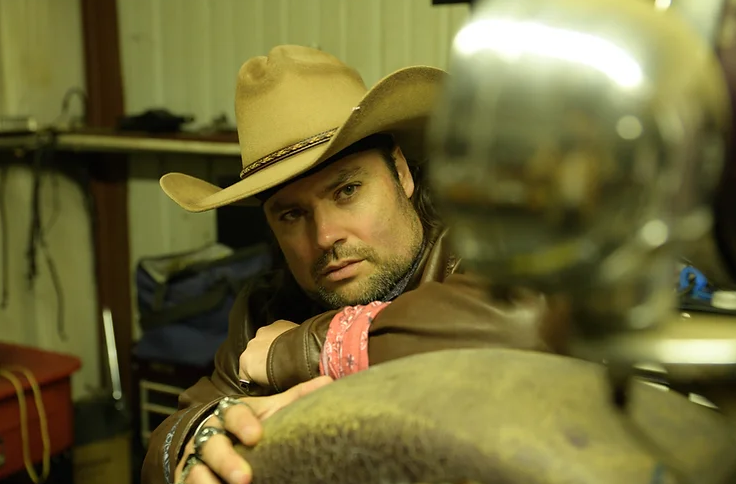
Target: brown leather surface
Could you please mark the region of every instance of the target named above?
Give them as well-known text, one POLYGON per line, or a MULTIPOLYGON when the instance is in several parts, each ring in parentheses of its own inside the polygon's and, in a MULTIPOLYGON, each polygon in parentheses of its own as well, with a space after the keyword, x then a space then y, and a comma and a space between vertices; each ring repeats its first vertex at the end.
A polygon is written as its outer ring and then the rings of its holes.
MULTIPOLYGON (((513 294, 495 295, 491 284, 475 276, 461 273, 461 264, 450 253, 446 233, 442 233, 424 255, 423 270, 416 274, 411 289, 395 300, 374 319, 369 332, 369 360, 371 365, 415 354, 453 348, 498 347, 543 350, 550 350, 545 340, 548 315, 546 297, 517 289, 513 294)), ((336 312, 332 311, 312 318, 298 328, 283 334, 274 342, 269 354, 269 378, 274 390, 281 391, 319 375, 319 355, 330 321, 336 312)))
MULTIPOLYGON (((268 356, 268 376, 274 391, 281 391, 319 375, 318 358, 330 323, 337 311, 327 311, 309 319, 298 328, 283 334, 274 341, 268 356)), ((409 293, 422 287, 429 282, 441 282, 458 268, 457 260, 452 256, 446 236, 446 231, 430 234, 417 272, 413 276, 407 287, 407 291, 393 302, 401 300, 409 293)))
MULTIPOLYGON (((405 293, 400 296, 375 319, 369 334, 369 357, 372 365, 419 353, 455 348, 496 347, 547 350, 548 346, 543 337, 547 332, 543 323, 548 317, 545 297, 520 291, 513 295, 495 295, 486 281, 470 275, 461 274, 461 264, 452 255, 444 232, 431 234, 419 267, 405 293)), ((279 392, 319 374, 319 355, 334 311, 318 314, 307 300, 300 304, 293 292, 280 300, 278 295, 265 297, 254 289, 239 296, 231 312, 228 338, 216 355, 216 369, 211 378, 204 378, 180 396, 180 407, 187 410, 169 417, 151 436, 143 471, 144 483, 164 483, 164 442, 176 424, 168 451, 169 470, 175 466, 183 445, 189 437, 193 427, 199 423, 218 400, 227 395, 243 395, 238 380, 238 358, 258 328, 279 318, 299 322, 300 326, 281 335, 272 345, 267 362, 270 387, 249 390, 250 395, 263 395, 279 392), (275 300, 277 304, 266 307, 275 300)))
POLYGON ((382 364, 329 385, 281 410, 264 423, 264 439, 253 449, 238 447, 254 468, 254 484, 296 483, 305 484, 361 484, 471 481, 492 484, 569 484, 674 483, 673 474, 664 470, 636 431, 652 442, 661 455, 668 455, 690 482, 705 484, 719 482, 736 462, 736 441, 725 419, 715 411, 688 401, 684 396, 636 382, 630 387, 630 418, 623 418, 611 404, 611 394, 603 366, 566 357, 529 351, 498 349, 440 351, 382 364))
POLYGON ((495 347, 548 351, 548 345, 543 341, 540 326, 545 314, 546 300, 544 296, 520 290, 512 296, 494 297, 488 283, 472 276, 460 274, 451 274, 442 282, 429 282, 399 298, 376 317, 370 329, 369 352, 369 362, 373 365, 416 354, 435 351, 439 349, 495 347))

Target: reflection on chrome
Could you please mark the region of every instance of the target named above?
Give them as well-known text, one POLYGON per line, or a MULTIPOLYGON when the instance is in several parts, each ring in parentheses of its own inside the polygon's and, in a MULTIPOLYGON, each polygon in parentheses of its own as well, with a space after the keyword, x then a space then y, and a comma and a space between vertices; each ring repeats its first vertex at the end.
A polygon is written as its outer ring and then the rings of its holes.
POLYGON ((430 126, 430 175, 441 210, 452 227, 454 243, 468 265, 498 281, 533 286, 550 293, 562 293, 571 301, 577 333, 593 337, 654 328, 670 314, 674 301, 671 279, 678 244, 697 239, 710 229, 709 200, 721 170, 729 121, 729 100, 723 74, 709 44, 665 2, 606 0, 496 0, 479 2, 453 44, 450 77, 430 126))
POLYGON ((513 60, 525 55, 537 56, 541 59, 548 58, 566 61, 595 69, 606 75, 622 87, 631 88, 639 86, 642 81, 643 74, 638 62, 625 50, 604 38, 586 33, 548 26, 537 22, 518 21, 503 19, 481 19, 466 26, 456 35, 454 47, 459 55, 472 55, 482 50, 492 50, 504 59, 513 60))

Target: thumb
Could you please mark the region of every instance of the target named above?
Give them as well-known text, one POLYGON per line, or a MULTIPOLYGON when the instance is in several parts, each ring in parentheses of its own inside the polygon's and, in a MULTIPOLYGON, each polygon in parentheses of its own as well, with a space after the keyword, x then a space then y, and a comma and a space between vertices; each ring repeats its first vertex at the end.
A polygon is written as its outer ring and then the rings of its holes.
POLYGON ((333 382, 331 378, 327 376, 321 376, 295 386, 280 394, 271 397, 267 397, 269 400, 266 408, 262 408, 261 419, 264 420, 274 414, 282 408, 311 393, 333 382))
POLYGON ((308 394, 333 382, 332 378, 328 376, 321 376, 295 386, 281 394, 284 396, 288 396, 290 403, 308 394))

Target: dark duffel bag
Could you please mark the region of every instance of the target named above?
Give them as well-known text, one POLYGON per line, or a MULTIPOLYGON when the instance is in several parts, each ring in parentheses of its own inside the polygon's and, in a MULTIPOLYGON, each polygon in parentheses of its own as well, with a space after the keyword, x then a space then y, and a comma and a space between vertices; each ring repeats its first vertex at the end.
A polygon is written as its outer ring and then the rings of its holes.
POLYGON ((143 334, 135 349, 138 358, 199 366, 205 366, 211 362, 217 349, 227 336, 229 312, 239 291, 254 277, 270 268, 271 264, 270 251, 266 245, 258 245, 235 251, 218 243, 196 251, 160 257, 141 259, 136 270, 136 283, 140 326, 143 334))

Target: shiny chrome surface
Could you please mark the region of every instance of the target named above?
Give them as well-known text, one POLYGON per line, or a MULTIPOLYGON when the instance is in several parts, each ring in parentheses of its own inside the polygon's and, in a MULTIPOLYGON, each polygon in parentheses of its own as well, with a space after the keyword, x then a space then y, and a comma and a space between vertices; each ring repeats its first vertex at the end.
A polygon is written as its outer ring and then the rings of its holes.
POLYGON ((627 330, 653 328, 669 314, 673 305, 672 281, 676 244, 701 237, 711 227, 710 196, 720 173, 730 113, 729 100, 722 72, 710 45, 672 9, 641 0, 498 0, 481 2, 454 41, 450 71, 452 75, 432 123, 430 177, 458 250, 468 265, 499 282, 532 286, 568 298, 578 333, 591 337, 627 330))
POLYGON ((655 7, 662 9, 673 8, 684 19, 711 45, 717 45, 720 38, 723 16, 728 0, 655 0, 655 7))

